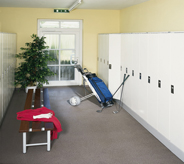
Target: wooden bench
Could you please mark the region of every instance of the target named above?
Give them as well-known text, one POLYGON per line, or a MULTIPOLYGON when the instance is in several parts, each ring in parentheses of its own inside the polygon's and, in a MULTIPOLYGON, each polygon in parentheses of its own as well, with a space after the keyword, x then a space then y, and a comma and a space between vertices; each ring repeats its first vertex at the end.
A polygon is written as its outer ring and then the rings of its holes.
MULTIPOLYGON (((50 151, 50 147, 51 141, 50 143, 51 130, 54 130, 54 126, 52 122, 45 122, 43 123, 39 121, 31 122, 33 121, 21 121, 20 127, 19 130, 20 133, 23 133, 23 153, 26 153, 26 147, 28 146, 32 146, 47 145, 47 151, 50 151), (26 133, 29 132, 39 132, 42 131, 47 131, 47 142, 45 143, 39 143, 27 144, 26 133), (43 125, 44 123, 44 127, 43 125)), ((27 95, 26 101, 25 103, 24 110, 33 108, 32 107, 32 102, 34 102, 34 109, 39 108, 43 106, 48 107, 46 108, 50 109, 50 104, 49 100, 48 91, 46 87, 43 91, 40 89, 36 89, 35 94, 33 93, 33 89, 29 89, 27 95), (43 105, 41 99, 43 97, 43 105), (41 96, 41 95, 43 92, 43 96, 41 96)))

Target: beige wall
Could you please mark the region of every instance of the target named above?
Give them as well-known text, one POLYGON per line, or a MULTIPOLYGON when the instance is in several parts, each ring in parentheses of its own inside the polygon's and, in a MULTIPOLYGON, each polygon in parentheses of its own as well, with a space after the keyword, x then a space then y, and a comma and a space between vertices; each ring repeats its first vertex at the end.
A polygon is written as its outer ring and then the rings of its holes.
POLYGON ((149 1, 130 7, 120 10, 93 10, 77 9, 73 11, 69 14, 62 14, 54 13, 52 9, 26 8, 0 8, 0 32, 10 32, 17 33, 17 51, 20 52, 20 47, 24 46, 24 42, 30 41, 30 35, 37 32, 37 19, 78 19, 83 20, 83 67, 87 67, 91 72, 97 72, 97 63, 96 59, 97 55, 97 37, 98 33, 140 32, 170 31, 184 31, 184 0, 149 0, 149 1))
POLYGON ((77 9, 68 14, 53 13, 53 9, 29 8, 0 8, 0 27, 1 32, 6 32, 17 33, 17 51, 20 52, 20 47, 25 46, 25 42, 31 41, 30 35, 37 32, 37 20, 40 19, 76 19, 83 20, 83 67, 89 68, 87 69, 92 72, 97 72, 97 37, 98 33, 118 33, 120 30, 119 20, 120 20, 120 10, 88 10, 82 9, 84 10, 77 9))
POLYGON ((121 10, 120 15, 120 32, 146 32, 167 31, 184 31, 184 0, 149 0, 149 1, 124 9, 121 10))

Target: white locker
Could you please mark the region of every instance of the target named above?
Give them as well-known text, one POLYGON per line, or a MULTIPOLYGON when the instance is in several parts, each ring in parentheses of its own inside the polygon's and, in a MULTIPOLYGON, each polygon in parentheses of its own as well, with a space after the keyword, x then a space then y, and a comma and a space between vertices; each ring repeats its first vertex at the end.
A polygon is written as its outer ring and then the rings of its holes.
POLYGON ((16 63, 15 64, 16 44, 16 34, 0 33, 0 123, 2 123, 2 120, 4 116, 13 93, 14 87, 14 71, 16 63))
POLYGON ((2 111, 3 107, 2 98, 3 91, 2 88, 3 90, 2 85, 2 33, 0 33, 0 123, 3 116, 3 109, 2 111))
POLYGON ((98 76, 105 82, 103 83, 107 83, 107 79, 106 74, 107 76, 107 71, 105 67, 104 61, 106 56, 109 56, 107 52, 108 52, 108 46, 109 48, 108 41, 108 34, 102 34, 97 37, 99 38, 98 41, 99 39, 98 45, 99 49, 98 47, 98 56, 99 60, 98 71, 98 76))
POLYGON ((14 89, 14 70, 15 68, 13 63, 16 62, 14 60, 15 56, 14 51, 15 47, 14 49, 15 36, 14 38, 15 34, 12 34, 11 37, 11 53, 10 57, 11 59, 10 64, 9 68, 10 66, 10 98, 13 93, 14 89))
POLYGON ((3 63, 2 61, 3 69, 3 116, 5 112, 8 104, 8 97, 7 99, 8 95, 8 78, 7 74, 8 76, 7 71, 7 62, 8 46, 8 35, 9 34, 5 33, 3 35, 3 47, 2 51, 3 49, 2 55, 3 53, 3 61, 2 59, 3 63))
POLYGON ((102 48, 102 43, 103 45, 102 38, 103 37, 98 36, 98 55, 97 59, 98 63, 97 62, 98 66, 97 64, 98 70, 98 75, 100 78, 101 74, 101 70, 100 72, 102 65, 101 67, 100 61, 101 63, 102 48))
POLYGON ((183 143, 184 137, 184 101, 183 103, 184 97, 184 78, 183 74, 184 66, 184 45, 183 47, 184 41, 184 33, 174 33, 169 35, 171 35, 171 51, 170 78, 170 83, 173 87, 173 93, 170 93, 170 101, 169 99, 170 105, 170 141, 184 152, 184 141, 183 143))
POLYGON ((158 68, 157 64, 158 60, 158 34, 154 33, 152 34, 147 34, 149 39, 148 40, 148 49, 147 71, 147 75, 150 76, 150 82, 147 86, 147 121, 153 128, 157 129, 158 123, 158 116, 157 101, 157 97, 158 79, 157 75, 158 73, 158 68))
POLYGON ((138 77, 139 75, 139 85, 138 90, 139 88, 138 105, 138 114, 142 119, 147 120, 147 100, 148 102, 147 93, 147 87, 146 87, 148 84, 147 67, 148 53, 148 35, 143 33, 141 34, 136 34, 139 35, 139 68, 138 77))
MULTIPOLYGON (((98 77, 102 79, 109 89, 112 94, 114 93, 119 86, 120 84, 120 69, 121 51, 121 34, 99 34, 98 37, 98 77), (109 70, 109 66, 111 67, 109 70)), ((120 95, 120 91, 116 93, 117 94, 113 97, 116 99, 119 99, 120 95)))
MULTIPOLYGON (((11 53, 12 45, 12 35, 10 34, 8 34, 8 48, 7 61, 8 65, 7 63, 7 74, 8 78, 7 76, 8 80, 8 94, 7 99, 8 97, 8 101, 9 103, 11 96, 11 92, 10 94, 11 90, 11 71, 10 67, 11 63, 11 55, 12 51, 11 53)), ((8 106, 8 103, 7 104, 8 106)))
POLYGON ((104 52, 101 54, 103 54, 102 59, 102 65, 103 69, 102 67, 103 73, 102 74, 103 76, 102 77, 104 82, 108 87, 108 81, 109 73, 109 69, 107 65, 108 64, 106 64, 109 59, 109 47, 108 49, 109 45, 109 35, 104 35, 103 37, 104 41, 103 39, 104 45, 104 52))
POLYGON ((139 59, 140 45, 139 47, 140 43, 140 39, 139 34, 134 35, 134 34, 131 35, 133 36, 132 43, 132 69, 130 75, 131 73, 131 77, 132 78, 128 79, 131 84, 131 96, 132 102, 130 107, 136 114, 140 113, 138 112, 139 106, 139 59))
POLYGON ((131 92, 132 88, 131 83, 131 73, 132 67, 133 47, 132 43, 133 39, 133 35, 131 34, 122 34, 122 58, 121 62, 122 64, 122 71, 123 69, 121 76, 121 80, 122 78, 121 82, 122 80, 123 82, 124 74, 129 75, 130 75, 126 82, 125 82, 123 90, 123 96, 122 100, 125 105, 126 103, 126 106, 131 107, 131 101, 132 97, 131 92))
MULTIPOLYGON (((113 34, 107 34, 108 38, 108 48, 103 48, 108 50, 105 54, 106 58, 109 54, 109 60, 112 56, 109 50, 111 45, 115 45, 121 43, 121 64, 122 70, 120 73, 120 80, 122 83, 123 75, 126 73, 130 75, 129 79, 126 81, 123 92, 123 103, 130 108, 126 111, 132 110, 139 116, 137 120, 145 126, 151 132, 164 144, 174 152, 179 158, 184 159, 181 155, 184 153, 184 140, 183 142, 184 134, 184 102, 183 104, 184 96, 184 78, 183 74, 184 66, 184 33, 168 33, 149 33, 121 34, 121 40, 117 41, 118 39, 109 36, 113 34)), ((119 57, 114 57, 113 63, 117 63, 117 71, 119 63, 115 59, 119 57)), ((102 69, 98 71, 103 75, 102 69)), ((108 74, 110 81, 112 75, 108 74)), ((101 65, 99 61, 99 67, 103 67, 101 65)))
POLYGON ((11 96, 13 94, 14 90, 14 77, 15 79, 14 73, 16 66, 16 60, 15 56, 16 52, 16 34, 12 34, 12 56, 11 54, 12 58, 11 65, 11 71, 12 69, 11 73, 12 71, 11 78, 12 76, 11 89, 11 96))
MULTIPOLYGON (((111 93, 114 94, 116 90, 117 90, 121 83, 120 79, 121 65, 121 35, 119 34, 110 34, 109 37, 109 59, 107 59, 106 69, 107 69, 109 73, 108 74, 108 87, 111 93), (109 69, 109 65, 111 66, 109 69)), ((116 99, 120 99, 120 90, 115 94, 114 98, 116 99)))
POLYGON ((158 106, 157 105, 158 110, 158 130, 162 135, 170 140, 169 132, 169 128, 170 108, 169 109, 170 103, 169 99, 170 93, 170 57, 171 53, 170 48, 171 47, 170 42, 170 34, 168 33, 161 33, 163 34, 159 34, 159 39, 158 37, 159 42, 158 47, 159 45, 158 60, 158 74, 157 79, 159 80, 160 84, 161 85, 157 88, 158 98, 158 102, 157 100, 158 106))

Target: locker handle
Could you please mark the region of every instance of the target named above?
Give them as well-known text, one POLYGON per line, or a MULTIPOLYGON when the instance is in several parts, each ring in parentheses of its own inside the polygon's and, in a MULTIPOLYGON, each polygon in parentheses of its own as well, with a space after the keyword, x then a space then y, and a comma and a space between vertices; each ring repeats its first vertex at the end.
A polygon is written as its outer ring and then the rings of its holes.
POLYGON ((151 81, 151 79, 149 75, 148 77, 148 83, 152 82, 151 81))
POLYGON ((158 87, 161 88, 161 80, 158 80, 158 87))
POLYGON ((112 69, 112 65, 110 63, 109 65, 109 69, 112 69))
POLYGON ((142 76, 140 72, 139 74, 139 80, 140 78, 140 81, 142 76))
POLYGON ((171 85, 171 93, 174 94, 174 85, 171 85))

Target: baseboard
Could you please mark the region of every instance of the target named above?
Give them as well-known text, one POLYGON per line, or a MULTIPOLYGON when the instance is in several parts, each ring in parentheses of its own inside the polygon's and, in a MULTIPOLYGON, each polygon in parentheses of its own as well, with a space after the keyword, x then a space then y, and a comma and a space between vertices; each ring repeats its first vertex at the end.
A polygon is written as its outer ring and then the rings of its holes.
MULTIPOLYGON (((154 136, 163 144, 173 153, 184 162, 184 152, 177 147, 173 144, 166 138, 160 133, 150 125, 138 115, 131 109, 127 106, 125 104, 121 104, 121 107, 125 110, 135 119, 144 127, 154 136)), ((117 102, 118 103, 119 103, 118 99, 117 102)))

